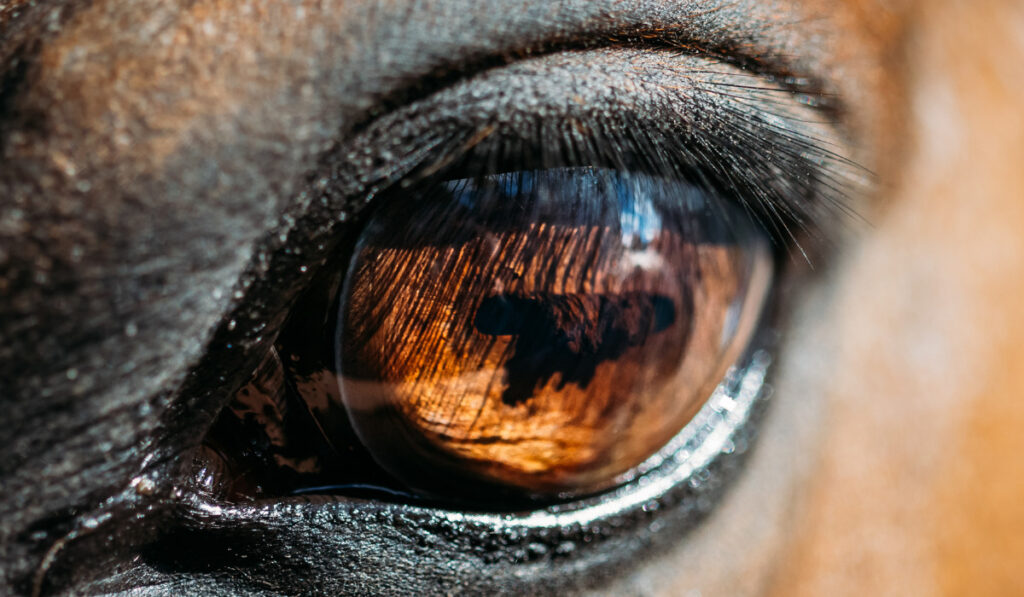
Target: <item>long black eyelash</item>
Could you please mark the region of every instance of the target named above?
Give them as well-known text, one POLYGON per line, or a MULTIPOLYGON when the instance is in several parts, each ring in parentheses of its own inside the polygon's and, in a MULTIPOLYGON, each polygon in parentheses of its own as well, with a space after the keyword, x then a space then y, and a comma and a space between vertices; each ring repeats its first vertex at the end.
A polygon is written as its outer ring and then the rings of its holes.
MULTIPOLYGON (((433 110, 442 116, 414 112, 385 119, 349 155, 363 172, 361 193, 370 198, 391 185, 411 186, 428 179, 469 177, 516 170, 574 166, 601 166, 624 170, 637 170, 667 178, 681 179, 702 188, 712 200, 738 203, 770 236, 778 250, 810 263, 815 256, 833 247, 835 228, 858 219, 855 199, 870 187, 871 174, 844 154, 844 145, 830 119, 837 113, 835 99, 793 86, 779 85, 758 73, 739 71, 735 65, 720 62, 721 71, 712 66, 688 70, 667 65, 673 60, 692 60, 694 56, 673 51, 658 66, 689 86, 678 90, 654 82, 658 97, 640 109, 632 110, 627 96, 613 109, 583 109, 571 114, 501 115, 476 120, 444 114, 444 103, 433 110), (365 178, 382 154, 394 162, 376 178, 365 178)), ((352 180, 342 172, 338 178, 352 180)))
MULTIPOLYGON (((859 217, 851 202, 867 183, 868 173, 851 160, 836 153, 830 141, 765 121, 751 123, 751 111, 731 106, 717 107, 710 115, 714 128, 711 134, 687 135, 689 142, 681 142, 676 130, 626 112, 613 119, 603 115, 566 122, 541 121, 512 135, 495 127, 484 127, 434 146, 407 184, 425 177, 471 177, 522 169, 540 169, 569 166, 601 166, 624 170, 635 170, 659 176, 686 180, 709 193, 713 201, 737 201, 782 250, 799 252, 802 259, 811 260, 812 249, 831 242, 832 235, 825 233, 832 225, 859 217)), ((792 98, 778 97, 772 103, 792 102, 792 98)), ((752 88, 779 95, 779 90, 752 88)))

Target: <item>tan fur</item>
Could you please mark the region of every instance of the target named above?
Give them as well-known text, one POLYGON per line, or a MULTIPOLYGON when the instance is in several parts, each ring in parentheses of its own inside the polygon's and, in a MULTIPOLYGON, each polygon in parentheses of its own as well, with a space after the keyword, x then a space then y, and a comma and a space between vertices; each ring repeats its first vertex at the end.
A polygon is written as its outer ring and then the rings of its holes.
POLYGON ((898 167, 887 172, 892 189, 858 252, 850 256, 841 273, 841 303, 832 325, 842 342, 833 380, 825 390, 830 411, 818 469, 806 489, 806 500, 775 587, 775 595, 1015 595, 1024 592, 1024 482, 1021 459, 1024 448, 1024 312, 1020 298, 1024 292, 1024 169, 1020 168, 1024 150, 1024 11, 1013 2, 928 2, 907 13, 901 41, 905 64, 885 73, 906 88, 905 150, 894 155, 898 167))

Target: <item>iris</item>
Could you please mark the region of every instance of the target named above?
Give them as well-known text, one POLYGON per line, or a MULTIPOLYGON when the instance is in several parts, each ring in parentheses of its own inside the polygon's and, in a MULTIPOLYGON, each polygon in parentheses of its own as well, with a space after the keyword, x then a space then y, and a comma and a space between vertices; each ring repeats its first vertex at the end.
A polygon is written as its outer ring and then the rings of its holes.
MULTIPOLYGON (((602 490, 657 451, 695 415, 747 343, 769 288, 771 253, 763 233, 734 207, 711 201, 700 189, 681 181, 602 168, 556 168, 446 181, 391 197, 364 230, 351 259, 339 303, 335 368, 347 421, 377 463, 410 488, 430 494, 511 492, 534 496, 576 494, 602 490)), ((315 400, 309 408, 328 437, 339 424, 331 406, 315 400)))

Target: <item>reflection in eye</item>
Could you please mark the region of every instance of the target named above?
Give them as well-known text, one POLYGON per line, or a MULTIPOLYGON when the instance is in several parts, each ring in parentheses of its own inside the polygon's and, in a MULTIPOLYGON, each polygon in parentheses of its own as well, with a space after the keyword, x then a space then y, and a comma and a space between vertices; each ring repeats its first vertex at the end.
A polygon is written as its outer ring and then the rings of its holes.
POLYGON ((310 293, 313 299, 299 306, 273 352, 209 437, 206 453, 227 470, 209 478, 230 479, 227 492, 237 498, 296 491, 357 493, 386 491, 459 498, 564 498, 611 487, 675 436, 703 405, 750 340, 771 281, 771 252, 764 234, 742 211, 683 181, 608 169, 556 168, 436 182, 384 198, 353 249, 348 267, 339 267, 310 293))
MULTIPOLYGON (((602 489, 664 445, 700 408, 746 341, 767 291, 768 245, 742 214, 716 211, 701 192, 683 183, 615 171, 579 168, 505 174, 477 180, 454 180, 405 201, 392 201, 370 224, 356 248, 342 296, 338 352, 342 399, 358 436, 382 466, 411 487, 437 493, 475 482, 541 495, 602 489)), ((330 436, 331 421, 325 416, 321 426, 330 436)))

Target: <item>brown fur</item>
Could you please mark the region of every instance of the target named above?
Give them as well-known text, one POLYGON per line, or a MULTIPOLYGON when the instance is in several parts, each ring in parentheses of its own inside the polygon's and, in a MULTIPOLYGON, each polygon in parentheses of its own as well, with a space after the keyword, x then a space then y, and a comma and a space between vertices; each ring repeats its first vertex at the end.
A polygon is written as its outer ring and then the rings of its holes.
POLYGON ((831 325, 842 340, 834 381, 826 389, 831 410, 818 470, 807 487, 806 514, 801 516, 774 591, 777 595, 934 594, 1014 595, 1024 591, 1024 484, 1020 475, 1024 414, 1024 314, 1019 297, 1024 293, 1024 170, 1019 166, 1024 153, 1024 12, 1013 2, 962 2, 926 2, 905 13, 898 44, 902 61, 884 73, 905 91, 907 118, 888 178, 890 192, 869 236, 843 266, 840 306, 831 325))

